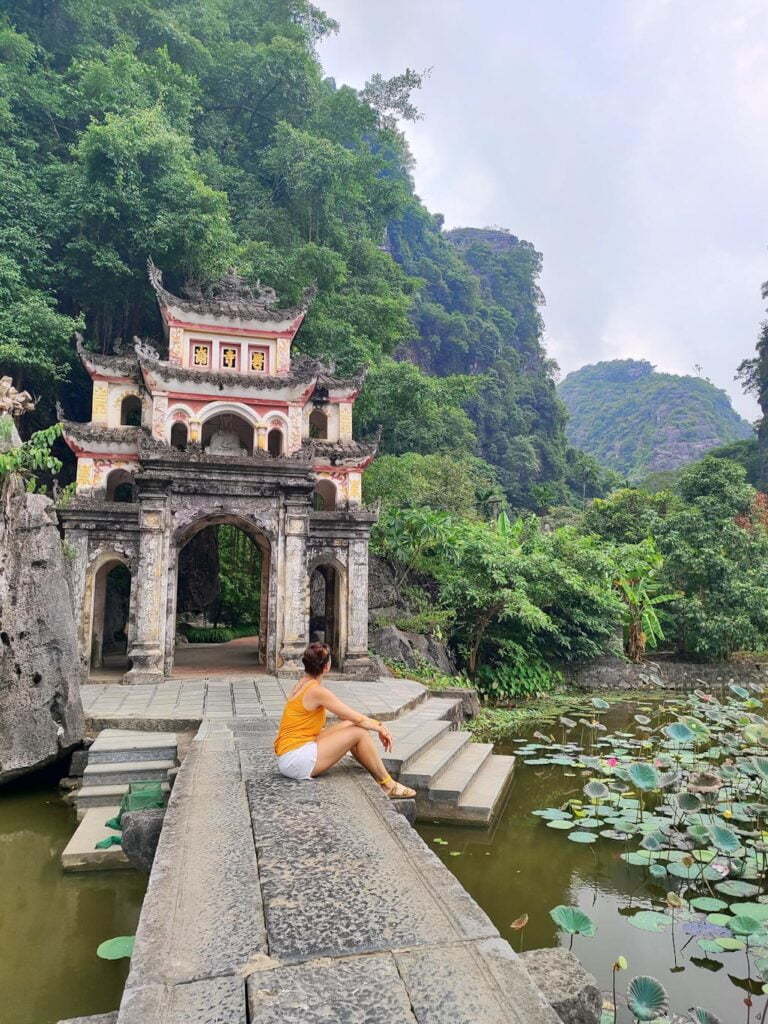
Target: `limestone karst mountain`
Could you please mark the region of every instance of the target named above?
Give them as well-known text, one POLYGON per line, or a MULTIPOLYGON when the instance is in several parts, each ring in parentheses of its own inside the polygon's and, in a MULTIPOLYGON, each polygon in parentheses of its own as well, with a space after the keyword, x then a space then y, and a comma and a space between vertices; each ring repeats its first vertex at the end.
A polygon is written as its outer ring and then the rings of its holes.
POLYGON ((752 428, 733 408, 727 394, 705 378, 659 373, 648 361, 627 359, 601 362, 583 367, 567 376, 559 385, 558 393, 570 413, 566 431, 570 443, 594 456, 605 466, 626 475, 630 480, 638 480, 650 473, 679 468, 721 445, 753 436, 752 428))

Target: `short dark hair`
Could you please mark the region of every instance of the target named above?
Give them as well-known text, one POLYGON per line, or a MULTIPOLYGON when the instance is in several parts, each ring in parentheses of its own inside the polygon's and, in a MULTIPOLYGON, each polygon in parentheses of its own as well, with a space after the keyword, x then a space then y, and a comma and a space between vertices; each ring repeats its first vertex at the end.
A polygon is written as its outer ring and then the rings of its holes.
POLYGON ((308 645, 304 652, 302 659, 306 672, 310 675, 319 675, 329 661, 331 656, 330 648, 324 643, 315 642, 308 645))

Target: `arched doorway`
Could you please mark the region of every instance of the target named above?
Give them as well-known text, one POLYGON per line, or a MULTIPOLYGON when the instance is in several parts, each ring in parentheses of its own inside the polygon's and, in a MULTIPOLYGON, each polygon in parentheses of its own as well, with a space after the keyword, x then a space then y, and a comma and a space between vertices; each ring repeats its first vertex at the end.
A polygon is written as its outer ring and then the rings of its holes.
POLYGON ((225 674, 248 673, 266 664, 269 635, 269 587, 271 548, 268 538, 250 522, 237 516, 217 515, 198 522, 180 538, 177 550, 173 620, 169 625, 176 642, 173 658, 176 674, 207 669, 225 674))
POLYGON ((309 583, 309 632, 310 642, 319 641, 327 644, 331 648, 332 666, 337 669, 342 669, 341 658, 341 646, 343 603, 343 578, 341 570, 331 563, 320 563, 311 571, 309 583))
POLYGON ((105 496, 107 501, 111 502, 128 503, 133 503, 135 500, 135 483, 133 474, 124 469, 114 469, 108 475, 106 481, 105 496))
POLYGON ((90 666, 92 670, 113 669, 123 672, 128 668, 127 649, 131 588, 131 574, 126 564, 117 557, 107 561, 99 567, 94 578, 91 625, 90 666))

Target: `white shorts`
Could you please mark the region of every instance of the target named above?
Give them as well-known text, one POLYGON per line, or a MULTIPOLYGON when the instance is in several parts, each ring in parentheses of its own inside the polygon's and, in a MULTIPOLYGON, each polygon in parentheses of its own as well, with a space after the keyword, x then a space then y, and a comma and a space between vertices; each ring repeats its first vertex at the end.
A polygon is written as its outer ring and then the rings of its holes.
POLYGON ((279 770, 284 776, 297 780, 309 780, 317 760, 317 744, 314 740, 277 757, 279 770))

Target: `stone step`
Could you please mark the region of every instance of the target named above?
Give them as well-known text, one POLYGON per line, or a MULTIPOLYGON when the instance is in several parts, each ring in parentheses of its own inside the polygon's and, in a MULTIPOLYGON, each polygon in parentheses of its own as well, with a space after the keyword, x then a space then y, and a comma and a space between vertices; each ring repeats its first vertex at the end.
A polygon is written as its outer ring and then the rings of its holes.
POLYGON ((166 779, 168 770, 175 766, 175 761, 168 759, 151 761, 138 761, 134 762, 126 761, 96 764, 89 764, 84 771, 83 780, 83 787, 104 786, 111 786, 141 781, 162 781, 166 779))
POLYGON ((456 820, 478 825, 489 825, 501 808, 513 775, 515 758, 507 755, 491 755, 461 795, 456 805, 448 805, 440 808, 440 815, 443 820, 456 820))
POLYGON ((431 806, 456 803, 491 755, 493 750, 492 744, 468 743, 459 753, 455 760, 429 784, 425 797, 431 806))
POLYGON ((91 765, 124 761, 134 762, 142 761, 175 760, 177 751, 177 739, 175 733, 163 732, 143 732, 132 730, 107 729, 102 731, 89 749, 87 762, 91 765))
MULTIPOLYGON (((93 807, 108 807, 113 804, 119 806, 123 798, 128 793, 129 783, 123 784, 88 786, 84 786, 77 792, 77 810, 78 820, 82 820, 87 810, 93 807)), ((170 785, 166 782, 162 782, 162 790, 167 795, 170 791, 170 785)))
POLYGON ((400 770, 400 780, 403 784, 418 789, 425 789, 452 764, 466 746, 470 744, 471 738, 468 733, 461 731, 449 731, 443 735, 425 752, 410 762, 406 768, 400 770))
POLYGON ((61 855, 61 864, 64 871, 122 869, 131 867, 127 857, 120 846, 111 846, 105 849, 96 849, 96 844, 109 836, 119 836, 120 832, 109 828, 104 824, 107 820, 116 816, 119 811, 119 803, 90 808, 86 811, 75 832, 61 855))
POLYGON ((451 729, 451 723, 444 720, 428 720, 416 725, 401 737, 395 736, 395 742, 391 751, 383 756, 384 765, 390 773, 398 773, 412 761, 427 750, 451 729))

